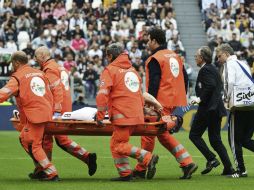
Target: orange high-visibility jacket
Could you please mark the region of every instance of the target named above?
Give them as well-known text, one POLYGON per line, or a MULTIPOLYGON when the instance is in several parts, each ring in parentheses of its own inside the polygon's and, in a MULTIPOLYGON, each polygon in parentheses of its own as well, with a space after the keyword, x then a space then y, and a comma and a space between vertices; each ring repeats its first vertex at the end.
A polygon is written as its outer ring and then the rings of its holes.
POLYGON ((50 91, 48 82, 43 72, 39 70, 32 68, 28 65, 24 65, 17 70, 11 77, 9 81, 0 91, 0 102, 1 102, 7 99, 14 94, 16 96, 17 104, 20 114, 21 123, 23 123, 28 119, 32 123, 41 123, 53 120, 52 119, 52 113, 53 99, 51 91, 50 91))
POLYGON ((158 93, 156 99, 161 103, 163 107, 168 108, 170 108, 178 106, 186 106, 187 104, 183 72, 183 64, 180 58, 177 54, 172 51, 166 49, 164 50, 160 50, 151 56, 146 60, 146 91, 148 91, 149 79, 149 69, 148 65, 152 58, 156 59, 158 62, 160 66, 161 70, 161 79, 159 88, 158 93))
POLYGON ((141 90, 141 79, 135 69, 132 67, 127 54, 123 53, 117 57, 114 61, 105 68, 100 77, 100 88, 97 95, 96 100, 98 112, 97 113, 97 119, 101 120, 104 118, 106 110, 108 109, 109 115, 111 120, 113 124, 118 125, 135 125, 144 123, 144 117, 143 108, 144 102, 141 90))
POLYGON ((48 79, 50 84, 50 88, 52 92, 54 100, 54 106, 53 108, 55 112, 59 112, 64 113, 62 112, 72 111, 72 102, 70 88, 70 84, 68 71, 63 67, 56 63, 54 59, 51 59, 42 64, 42 69, 45 74, 47 79, 48 79))

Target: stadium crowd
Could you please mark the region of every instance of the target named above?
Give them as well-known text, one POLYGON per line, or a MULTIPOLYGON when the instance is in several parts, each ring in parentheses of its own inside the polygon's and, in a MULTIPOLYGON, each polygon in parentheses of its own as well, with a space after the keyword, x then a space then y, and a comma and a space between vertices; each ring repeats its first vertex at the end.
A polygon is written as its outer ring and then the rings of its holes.
MULTIPOLYGON (((205 30, 206 30, 209 47, 213 50, 218 46, 223 43, 229 43, 234 50, 239 59, 247 61, 249 65, 252 69, 252 75, 254 72, 254 42, 253 38, 254 28, 254 2, 251 0, 235 0, 231 1, 227 0, 200 0, 200 6, 202 13, 202 18, 205 30)), ((214 62, 218 67, 218 61, 217 61, 214 53, 214 62)))
MULTIPOLYGON (((166 33, 167 45, 168 49, 174 50, 182 56, 185 56, 184 48, 181 42, 176 22, 174 9, 170 0, 159 0, 155 1, 141 0, 95 1, 75 0, 71 1, 49 0, 25 0, 7 1, 5 0, 0 11, 0 47, 15 50, 21 50, 29 55, 29 63, 34 66, 38 66, 34 60, 34 50, 40 46, 45 45, 50 49, 52 56, 59 64, 64 66, 71 74, 74 80, 74 93, 76 98, 80 98, 84 93, 87 98, 95 97, 97 91, 99 75, 107 63, 105 56, 105 49, 111 42, 119 42, 123 43, 130 56, 133 65, 143 78, 145 74, 144 67, 144 62, 150 54, 149 50, 146 45, 148 38, 147 32, 150 27, 161 27, 166 33)), ((10 65, 1 63, 2 71, 1 76, 7 76, 10 74, 8 69, 2 68, 10 65)))

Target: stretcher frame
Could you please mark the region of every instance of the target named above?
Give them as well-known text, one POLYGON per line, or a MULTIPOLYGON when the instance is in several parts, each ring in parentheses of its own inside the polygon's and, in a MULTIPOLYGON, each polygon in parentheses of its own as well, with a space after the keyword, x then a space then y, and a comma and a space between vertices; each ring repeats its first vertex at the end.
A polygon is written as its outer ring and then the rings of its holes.
MULTIPOLYGON (((104 121, 105 127, 100 128, 97 126, 95 121, 87 121, 67 120, 56 120, 45 123, 45 132, 46 134, 57 135, 68 135, 89 136, 111 136, 113 132, 113 126, 110 121, 104 121)), ((157 122, 147 122, 146 121, 144 125, 138 125, 134 130, 132 134, 132 136, 156 136, 168 130, 167 127, 166 123, 163 121, 159 121, 157 122)), ((12 117, 10 121, 11 121, 13 125, 16 130, 21 131, 23 127, 20 123, 19 119, 13 118, 12 117)))

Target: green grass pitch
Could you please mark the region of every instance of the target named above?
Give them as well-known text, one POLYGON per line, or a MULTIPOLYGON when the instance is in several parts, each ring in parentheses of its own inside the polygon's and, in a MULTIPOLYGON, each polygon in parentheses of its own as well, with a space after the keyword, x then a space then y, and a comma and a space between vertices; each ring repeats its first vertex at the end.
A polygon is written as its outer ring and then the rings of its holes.
MULTIPOLYGON (((157 166, 157 172, 153 180, 138 180, 131 182, 110 182, 109 179, 118 176, 117 172, 113 164, 109 148, 109 141, 110 137, 96 137, 76 136, 70 137, 90 152, 96 152, 98 156, 98 169, 95 175, 91 177, 87 174, 87 166, 77 159, 67 154, 54 144, 53 162, 58 170, 61 182, 46 182, 32 181, 28 178, 27 174, 33 170, 33 165, 31 160, 21 147, 18 140, 18 133, 13 131, 3 132, 3 130, 0 134, 0 190, 13 190, 17 189, 22 190, 87 190, 107 189, 114 190, 127 190, 140 189, 151 190, 149 189, 160 190, 164 189, 171 190, 185 190, 189 189, 196 190, 200 189, 205 190, 211 189, 215 190, 241 190, 254 189, 254 154, 248 151, 244 151, 244 157, 249 176, 248 178, 232 179, 220 176, 223 169, 221 165, 206 176, 201 176, 200 171, 205 168, 206 161, 190 141, 187 132, 180 132, 176 136, 179 140, 188 150, 193 156, 194 161, 199 165, 199 168, 193 176, 191 180, 179 180, 178 178, 182 173, 174 157, 161 146, 157 140, 156 147, 154 152, 161 157, 157 166)), ((228 145, 226 132, 222 132, 223 141, 227 148, 231 159, 232 155, 228 145)), ((131 137, 131 144, 139 146, 140 142, 140 137, 131 137)), ((130 158, 132 167, 135 167, 135 160, 130 158)), ((204 134, 205 139, 207 142, 207 134, 204 134)))

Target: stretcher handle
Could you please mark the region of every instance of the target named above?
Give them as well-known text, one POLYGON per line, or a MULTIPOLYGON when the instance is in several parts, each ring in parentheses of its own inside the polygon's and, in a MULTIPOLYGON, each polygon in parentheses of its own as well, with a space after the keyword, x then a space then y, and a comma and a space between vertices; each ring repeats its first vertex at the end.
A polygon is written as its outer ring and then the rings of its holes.
MULTIPOLYGON (((82 123, 87 124, 92 124, 96 125, 96 122, 94 121, 86 121, 70 120, 53 120, 55 121, 50 121, 46 123, 51 123, 66 124, 71 124, 75 123, 82 124, 82 123)), ((160 121, 156 122, 145 122, 144 125, 148 126, 152 126, 165 124, 165 122, 163 121, 160 121)), ((10 121, 19 122, 19 120, 14 118, 11 118, 10 121)), ((109 125, 112 123, 109 121, 103 121, 104 124, 109 125)))

